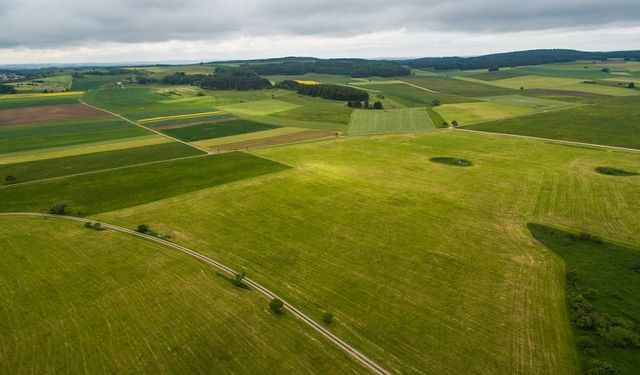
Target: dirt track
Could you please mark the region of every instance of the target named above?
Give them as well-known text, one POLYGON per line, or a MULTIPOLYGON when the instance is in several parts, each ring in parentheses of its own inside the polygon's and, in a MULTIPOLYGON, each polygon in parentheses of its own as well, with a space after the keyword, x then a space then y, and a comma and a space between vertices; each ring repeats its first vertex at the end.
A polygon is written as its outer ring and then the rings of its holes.
POLYGON ((59 120, 84 119, 85 118, 106 117, 108 115, 104 112, 78 103, 79 104, 67 104, 57 105, 39 106, 27 108, 20 108, 0 110, 0 126, 44 121, 59 120))

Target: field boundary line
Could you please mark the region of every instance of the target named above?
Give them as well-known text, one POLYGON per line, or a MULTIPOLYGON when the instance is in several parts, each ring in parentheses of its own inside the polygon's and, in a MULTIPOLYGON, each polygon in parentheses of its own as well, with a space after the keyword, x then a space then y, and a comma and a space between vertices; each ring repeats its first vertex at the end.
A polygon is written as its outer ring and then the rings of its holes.
POLYGON ((398 80, 401 82, 407 85, 423 90, 434 94, 438 94, 440 92, 416 85, 402 80, 398 80))
POLYGON ((544 141, 561 144, 581 146, 586 146, 596 148, 612 149, 613 150, 631 152, 636 153, 640 153, 640 149, 628 148, 624 147, 607 145, 597 144, 575 141, 554 139, 541 137, 507 133, 492 132, 488 131, 470 129, 452 128, 456 131, 460 131, 476 133, 483 133, 491 135, 495 135, 528 139, 544 141))
MULTIPOLYGON (((254 288, 269 299, 277 298, 284 302, 284 308, 290 312, 301 321, 326 338, 338 347, 351 356, 374 373, 380 375, 390 375, 392 374, 367 357, 321 325, 281 298, 273 292, 254 281, 248 278, 244 278, 243 282, 254 288)), ((99 223, 104 227, 109 229, 166 245, 198 259, 232 276, 236 274, 234 270, 227 266, 204 255, 181 245, 158 238, 137 232, 133 230, 116 225, 94 220, 84 218, 32 212, 9 212, 5 213, 0 213, 0 216, 8 217, 15 216, 33 217, 50 218, 74 221, 84 223, 90 222, 99 223)))
POLYGON ((205 149, 182 140, 176 138, 141 124, 127 118, 123 116, 105 109, 95 106, 88 104, 81 99, 83 98, 79 98, 79 102, 88 107, 102 111, 109 114, 117 117, 129 123, 147 130, 155 133, 162 136, 191 147, 199 150, 206 153, 206 154, 210 154, 211 152, 205 149))
MULTIPOLYGON (((42 179, 27 181, 5 185, 1 185, 0 188, 1 189, 17 186, 22 186, 30 184, 54 180, 91 174, 118 170, 141 166, 144 166, 174 161, 197 158, 204 157, 208 156, 213 154, 202 154, 198 155, 194 155, 176 158, 161 160, 159 160, 141 163, 103 169, 92 171, 83 172, 61 176, 50 177, 42 179)), ((5 165, 11 165, 10 163, 5 165)))

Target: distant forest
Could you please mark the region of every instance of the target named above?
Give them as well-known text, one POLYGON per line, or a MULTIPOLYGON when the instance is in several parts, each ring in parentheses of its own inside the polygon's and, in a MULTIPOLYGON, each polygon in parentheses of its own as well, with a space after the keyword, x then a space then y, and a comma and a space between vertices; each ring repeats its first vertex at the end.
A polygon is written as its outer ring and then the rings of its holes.
POLYGON ((538 50, 533 50, 493 54, 474 57, 438 57, 422 58, 411 60, 399 61, 399 63, 405 64, 413 68, 420 69, 429 68, 437 70, 463 70, 484 69, 556 63, 571 62, 578 60, 604 60, 610 58, 621 58, 627 60, 640 60, 640 51, 596 52, 584 52, 575 50, 559 49, 540 49, 538 50))
POLYGON ((359 59, 351 59, 303 60, 287 59, 283 61, 273 62, 251 62, 247 63, 243 66, 261 75, 300 75, 308 73, 342 75, 347 75, 355 78, 370 77, 376 76, 383 77, 405 76, 411 74, 410 69, 397 63, 388 61, 375 61, 359 59))

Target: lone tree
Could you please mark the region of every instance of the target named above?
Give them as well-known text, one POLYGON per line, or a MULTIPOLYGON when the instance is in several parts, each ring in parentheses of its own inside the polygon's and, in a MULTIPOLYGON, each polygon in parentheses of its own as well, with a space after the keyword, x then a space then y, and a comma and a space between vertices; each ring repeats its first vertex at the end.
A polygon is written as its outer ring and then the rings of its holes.
POLYGON ((136 231, 140 233, 148 233, 150 229, 148 225, 145 224, 141 224, 137 226, 136 231))
POLYGON ((246 272, 244 271, 237 273, 234 274, 235 280, 235 284, 236 286, 240 286, 244 285, 243 282, 242 282, 246 275, 246 272))
POLYGON ((383 106, 381 102, 380 101, 376 101, 373 106, 374 109, 379 110, 383 109, 383 106))
POLYGON ((53 214, 58 215, 62 215, 66 214, 68 205, 66 203, 62 202, 57 202, 53 204, 49 210, 50 213, 53 214))
POLYGON ((282 313, 282 309, 284 305, 284 304, 280 299, 276 298, 275 298, 271 300, 269 304, 269 308, 275 313, 278 314, 282 313))
POLYGON ((455 120, 454 119, 451 123, 452 127, 458 127, 459 125, 457 121, 455 120))
POLYGON ((6 184, 12 184, 17 182, 17 181, 16 177, 9 175, 10 176, 6 176, 4 181, 5 181, 6 184))
POLYGON ((333 319, 333 314, 330 312, 325 312, 323 315, 322 320, 327 324, 331 324, 333 319))
POLYGON ((437 99, 435 99, 431 102, 432 106, 436 107, 441 105, 441 102, 437 99))
POLYGON ((635 88, 635 84, 634 82, 630 82, 628 85, 628 88, 633 89, 635 88))

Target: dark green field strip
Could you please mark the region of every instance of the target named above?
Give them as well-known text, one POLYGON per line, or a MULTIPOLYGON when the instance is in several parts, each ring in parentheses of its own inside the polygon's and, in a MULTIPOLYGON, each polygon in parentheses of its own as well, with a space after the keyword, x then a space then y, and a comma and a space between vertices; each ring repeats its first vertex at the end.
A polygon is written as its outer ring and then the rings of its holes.
POLYGON ((0 129, 0 154, 54 147, 68 146, 101 141, 130 138, 152 134, 147 130, 138 127, 116 118, 101 119, 47 123, 30 126, 20 126, 0 129))
POLYGON ((2 109, 21 108, 38 106, 77 103, 80 96, 80 92, 78 95, 43 97, 21 98, 18 96, 14 97, 3 97, 0 101, 0 110, 2 109))
POLYGON ((149 127, 158 128, 166 127, 168 128, 177 127, 176 125, 187 124, 185 125, 210 122, 223 122, 233 120, 236 118, 232 115, 225 113, 221 114, 201 117, 193 117, 172 119, 160 121, 146 122, 142 125, 149 127))
POLYGON ((0 211, 47 211, 54 202, 66 202, 73 214, 89 215, 137 205, 217 185, 284 170, 287 166, 244 153, 231 153, 192 159, 170 161, 148 165, 52 180, 20 186, 6 187, 0 190, 0 211))
POLYGON ((537 224, 528 224, 529 229, 535 238, 563 258, 566 272, 566 298, 575 338, 585 371, 590 368, 594 359, 610 363, 621 374, 636 374, 640 366, 640 300, 637 295, 640 290, 640 249, 632 249, 607 243, 596 237, 572 234, 564 231, 537 224), (593 343, 593 348, 584 348, 589 341, 593 343))
POLYGON ((128 77, 131 77, 130 73, 129 75, 107 75, 103 76, 93 75, 86 75, 81 78, 74 78, 72 85, 72 90, 85 91, 89 90, 98 89, 104 85, 115 85, 116 82, 121 81, 128 77))
POLYGON ((204 154, 200 151, 178 142, 171 142, 153 145, 126 149, 73 156, 11 164, 0 165, 0 185, 4 184, 7 176, 15 177, 15 183, 18 183, 100 170, 144 163, 204 154))
POLYGON ((277 127, 275 126, 256 122, 248 120, 237 119, 223 122, 203 124, 180 128, 168 129, 162 129, 161 131, 173 137, 186 141, 194 141, 229 136, 273 129, 277 127))
POLYGON ((634 97, 600 99, 600 104, 579 107, 530 116, 526 116, 467 126, 468 129, 493 132, 533 136, 554 139, 574 141, 606 145, 640 149, 640 123, 634 119, 640 118, 640 98, 634 97))

